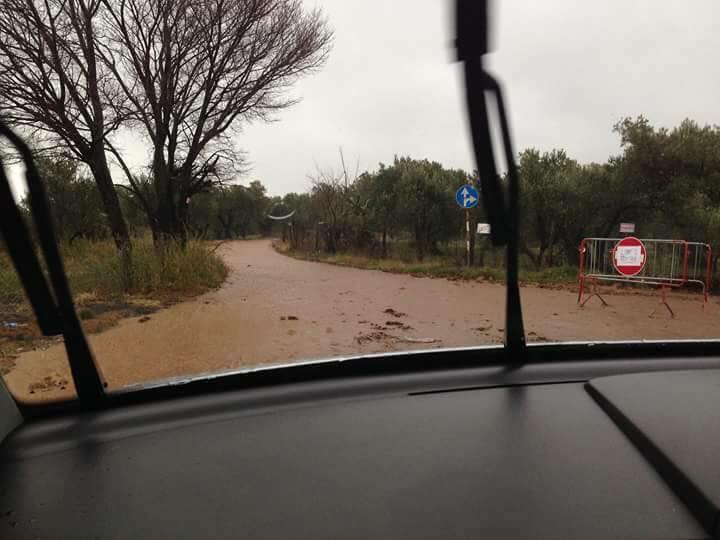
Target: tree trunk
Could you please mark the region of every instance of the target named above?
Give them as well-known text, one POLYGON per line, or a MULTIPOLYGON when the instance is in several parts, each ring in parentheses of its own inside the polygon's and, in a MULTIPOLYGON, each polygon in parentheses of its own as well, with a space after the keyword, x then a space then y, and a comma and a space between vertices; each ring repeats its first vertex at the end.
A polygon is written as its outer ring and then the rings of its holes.
POLYGON ((157 238, 160 242, 164 241, 167 237, 172 235, 172 228, 171 224, 172 218, 172 209, 170 203, 169 183, 170 183, 168 167, 164 163, 164 159, 156 156, 153 162, 153 182, 155 190, 156 207, 154 216, 157 230, 157 238))
POLYGON ((174 224, 176 228, 176 234, 180 239, 183 245, 187 242, 188 236, 188 230, 189 226, 188 221, 189 211, 189 199, 184 192, 181 192, 176 195, 174 202, 175 212, 175 219, 174 224))
POLYGON ((387 257, 387 229, 383 227, 382 234, 382 247, 381 256, 383 259, 387 257))
POLYGON ((547 246, 543 245, 542 244, 539 248, 536 266, 537 266, 537 270, 541 270, 543 266, 544 258, 545 253, 547 249, 547 246))
POLYGON ((326 250, 328 253, 335 254, 336 250, 335 235, 332 228, 328 227, 326 231, 326 250))
POLYGON ((157 205, 154 216, 158 235, 158 240, 162 242, 172 239, 179 239, 184 243, 186 239, 186 231, 182 221, 184 213, 180 207, 185 205, 185 201, 180 192, 175 189, 179 179, 174 179, 171 170, 161 153, 158 157, 157 152, 153 162, 154 183, 157 205))
POLYGON ((232 239, 232 233, 233 217, 231 213, 226 220, 223 216, 219 215, 217 217, 223 229, 223 235, 224 239, 232 239))
POLYGON ((121 251, 130 251, 131 245, 128 229, 120 207, 120 202, 114 186, 104 151, 101 149, 94 153, 90 168, 96 182, 114 241, 117 247, 121 251))
POLYGON ((87 11, 81 8, 78 14, 82 14, 83 20, 79 22, 83 28, 82 33, 87 41, 85 45, 84 55, 86 63, 87 85, 87 91, 95 122, 89 126, 91 133, 90 156, 89 165, 96 182, 114 241, 121 255, 126 289, 131 284, 130 265, 131 242, 127 225, 123 216, 118 196, 113 183, 105 151, 105 126, 103 105, 99 90, 100 86, 94 49, 94 30, 92 22, 92 15, 87 11))
POLYGON ((578 248, 580 241, 574 242, 566 240, 563 243, 564 250, 567 261, 569 265, 574 266, 579 264, 579 253, 578 248))
POLYGON ((104 149, 100 147, 93 152, 90 168, 95 180, 114 241, 119 251, 121 262, 123 289, 128 290, 132 285, 132 276, 131 243, 128 228, 122 213, 118 196, 114 186, 105 154, 104 149))
POLYGON ((415 227, 415 236, 416 250, 416 254, 418 261, 422 262, 424 260, 425 250, 425 241, 423 237, 423 229, 422 225, 416 222, 415 227))
POLYGON ((288 226, 289 229, 289 233, 290 245, 292 249, 297 249, 297 243, 295 233, 295 229, 291 221, 288 226))
POLYGON ((522 250, 530 259, 533 264, 538 271, 542 263, 542 257, 544 248, 540 248, 539 254, 532 251, 532 249, 523 242, 521 246, 522 250))

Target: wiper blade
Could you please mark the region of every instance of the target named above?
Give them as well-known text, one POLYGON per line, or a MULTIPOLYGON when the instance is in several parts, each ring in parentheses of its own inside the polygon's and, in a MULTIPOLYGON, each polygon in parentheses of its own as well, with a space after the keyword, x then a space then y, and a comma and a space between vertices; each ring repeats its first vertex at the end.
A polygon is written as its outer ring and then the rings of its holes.
POLYGON ((491 227, 491 241, 496 246, 506 245, 506 313, 505 344, 511 353, 524 352, 525 339, 518 279, 519 201, 519 186, 517 168, 501 88, 497 80, 484 69, 483 56, 489 52, 488 23, 488 0, 456 0, 456 43, 458 59, 464 63, 467 105, 473 146, 480 179, 482 201, 491 227), (501 130, 502 144, 507 165, 507 201, 494 156, 486 97, 489 93, 494 95, 501 130))
POLYGON ((457 0, 456 9, 457 36, 456 43, 458 60, 464 63, 466 98, 472 141, 480 183, 483 205, 489 222, 491 226, 490 235, 493 244, 499 246, 507 244, 509 232, 505 199, 493 152, 488 110, 485 93, 488 89, 488 76, 483 67, 483 57, 488 51, 488 14, 486 1, 464 0, 457 0))
POLYGON ((15 267, 24 269, 18 275, 31 305, 36 315, 40 331, 46 336, 56 335, 62 333, 62 326, 56 304, 43 274, 37 257, 33 249, 31 240, 21 214, 14 201, 3 163, 0 156, 0 228, 11 259, 15 267))
POLYGON ((51 213, 45 188, 34 162, 30 148, 0 120, 0 135, 8 139, 20 156, 25 167, 29 196, 29 204, 41 252, 46 264, 50 282, 46 280, 32 244, 31 237, 12 195, 2 161, 0 161, 0 208, 2 212, 0 227, 11 258, 35 313, 40 327, 44 334, 53 335, 62 333, 78 398, 87 407, 96 406, 105 396, 103 382, 96 366, 75 310, 69 286, 55 236, 51 213))

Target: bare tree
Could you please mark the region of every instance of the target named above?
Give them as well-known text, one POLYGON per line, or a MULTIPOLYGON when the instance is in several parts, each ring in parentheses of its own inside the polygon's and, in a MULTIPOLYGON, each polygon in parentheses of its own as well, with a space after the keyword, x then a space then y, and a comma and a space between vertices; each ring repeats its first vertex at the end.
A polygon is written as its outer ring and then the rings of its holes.
POLYGON ((328 252, 334 253, 338 250, 344 225, 349 208, 345 194, 345 189, 341 183, 340 177, 329 173, 318 170, 317 175, 311 178, 312 184, 312 196, 318 201, 325 226, 325 247, 328 252))
MULTIPOLYGON (((230 140, 243 121, 272 118, 273 113, 294 103, 285 92, 299 77, 322 66, 328 54, 332 37, 324 18, 318 10, 305 12, 299 0, 102 0, 107 40, 100 48, 104 63, 115 75, 126 99, 117 101, 116 115, 129 118, 143 129, 153 149, 152 166, 155 202, 146 201, 156 233, 172 236, 184 235, 184 213, 189 197, 222 180, 222 167, 234 167, 243 161, 230 140)), ((114 152, 123 165, 121 156, 114 152)))
POLYGON ((12 125, 23 128, 33 140, 40 151, 57 152, 86 164, 93 174, 115 242, 121 251, 128 253, 130 244, 127 226, 123 218, 105 152, 105 141, 123 122, 121 102, 123 97, 112 73, 104 64, 98 61, 96 45, 99 39, 96 26, 102 0, 0 0, 0 114, 12 125), (107 103, 114 103, 115 107, 108 109, 107 103))

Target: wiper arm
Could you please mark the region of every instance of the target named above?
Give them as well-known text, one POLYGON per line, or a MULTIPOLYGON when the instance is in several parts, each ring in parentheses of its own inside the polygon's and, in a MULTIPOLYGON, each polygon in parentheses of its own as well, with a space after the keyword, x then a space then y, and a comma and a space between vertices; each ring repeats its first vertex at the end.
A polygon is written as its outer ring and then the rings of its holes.
POLYGON ((5 173, 4 165, 0 156, 0 230, 7 231, 3 236, 11 259, 16 268, 24 269, 18 275, 38 321, 38 325, 42 333, 47 336, 61 334, 62 326, 55 302, 41 269, 40 264, 32 247, 32 243, 21 214, 14 202, 8 179, 5 173))
POLYGON ((456 43, 458 59, 464 63, 467 106, 474 152, 480 178, 481 196, 491 229, 491 242, 497 246, 506 245, 506 314, 505 343, 510 353, 522 353, 525 346, 525 339, 519 291, 518 274, 519 215, 519 186, 517 170, 502 93, 499 83, 483 67, 483 56, 489 52, 488 23, 488 0, 456 0, 456 43), (503 147, 508 169, 507 173, 508 185, 506 202, 504 191, 494 158, 486 94, 493 94, 497 106, 503 147))
POLYGON ((25 166, 31 212, 38 238, 40 250, 46 263, 50 282, 47 282, 32 244, 31 237, 12 195, 3 163, 0 159, 0 227, 13 263, 38 320, 38 324, 45 335, 63 334, 70 367, 78 397, 85 407, 95 407, 105 396, 102 382, 75 310, 69 286, 55 236, 53 224, 45 187, 40 177, 29 147, 0 120, 0 135, 8 139, 20 156, 25 166))

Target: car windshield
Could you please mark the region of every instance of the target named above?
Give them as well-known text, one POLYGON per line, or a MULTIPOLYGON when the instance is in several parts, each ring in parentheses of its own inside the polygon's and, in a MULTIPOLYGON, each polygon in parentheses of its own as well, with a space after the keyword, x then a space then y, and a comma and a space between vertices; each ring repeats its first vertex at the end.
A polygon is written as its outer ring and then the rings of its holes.
MULTIPOLYGON (((456 48, 455 2, 433 0, 348 2, 344 0, 0 0, 0 119, 28 144, 47 197, 75 308, 97 366, 110 392, 160 381, 374 353, 501 345, 513 336, 529 343, 717 338, 716 263, 720 237, 720 134, 714 54, 720 40, 714 24, 720 14, 717 2, 603 2, 587 6, 572 2, 496 1, 490 14, 490 49, 482 65, 503 84, 504 107, 488 74, 456 48), (523 327, 506 328, 507 239, 517 244, 523 327), (515 165, 521 219, 516 230, 512 226, 515 165), (490 120, 487 138, 483 135, 473 111, 490 120), (505 108, 510 132, 502 130, 505 108)), ((16 234, 5 229, 0 251, 0 374, 18 401, 49 401, 75 398, 76 390, 61 332, 47 330, 30 305, 10 253, 16 234)), ((0 158, 31 241, 42 251, 21 157, 13 144, 2 145, 0 158)))

